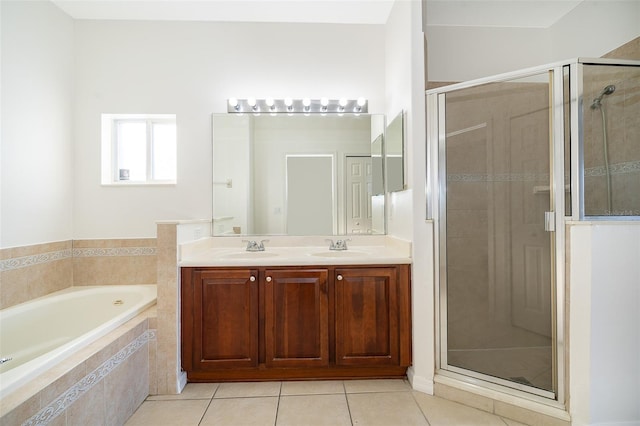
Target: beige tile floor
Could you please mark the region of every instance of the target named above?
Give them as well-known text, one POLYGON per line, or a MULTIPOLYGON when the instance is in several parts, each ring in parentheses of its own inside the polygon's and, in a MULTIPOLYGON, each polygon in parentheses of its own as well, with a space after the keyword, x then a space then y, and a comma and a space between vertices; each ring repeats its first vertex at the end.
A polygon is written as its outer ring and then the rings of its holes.
POLYGON ((516 426, 522 424, 460 404, 412 390, 407 380, 362 380, 239 383, 204 384, 188 383, 182 394, 173 396, 150 396, 127 422, 126 426, 194 426, 198 425, 235 426, 262 425, 329 426, 352 425, 362 426, 457 425, 516 426))

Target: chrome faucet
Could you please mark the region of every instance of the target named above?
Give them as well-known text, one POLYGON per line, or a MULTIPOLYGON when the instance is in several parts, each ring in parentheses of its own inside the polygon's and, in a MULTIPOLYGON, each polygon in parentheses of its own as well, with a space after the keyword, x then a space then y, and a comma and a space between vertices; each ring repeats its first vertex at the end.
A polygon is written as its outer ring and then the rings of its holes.
POLYGON ((261 240, 259 243, 255 241, 251 240, 243 240, 241 241, 247 243, 246 250, 246 251, 250 252, 254 252, 265 251, 265 248, 264 243, 270 241, 268 240, 261 240))
POLYGON ((326 241, 330 242, 329 249, 329 250, 342 251, 346 250, 348 249, 347 245, 347 241, 351 241, 351 239, 346 239, 342 240, 342 239, 338 240, 334 243, 335 242, 331 239, 327 239, 326 241))
POLYGON ((0 365, 10 361, 13 359, 10 357, 3 357, 1 358, 0 359, 0 365))

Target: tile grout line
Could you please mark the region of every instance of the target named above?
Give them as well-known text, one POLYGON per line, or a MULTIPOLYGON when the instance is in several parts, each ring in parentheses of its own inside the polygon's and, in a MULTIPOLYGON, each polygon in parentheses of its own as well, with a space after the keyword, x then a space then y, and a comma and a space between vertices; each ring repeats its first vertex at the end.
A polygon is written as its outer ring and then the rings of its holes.
POLYGON ((349 415, 349 419, 352 426, 354 425, 354 424, 349 403, 348 396, 346 389, 345 381, 343 380, 342 382, 344 395, 347 406, 347 408, 349 415))
MULTIPOLYGON (((213 394, 212 396, 209 400, 209 402, 206 407, 201 416, 199 421, 198 422, 198 426, 200 426, 202 423, 208 411, 212 404, 213 400, 213 394)), ((217 392, 217 387, 216 390, 217 392)), ((214 393, 215 395, 215 392, 214 393)))
POLYGON ((428 426, 431 426, 431 424, 427 416, 427 415, 418 402, 415 396, 414 391, 411 391, 412 398, 416 404, 416 405, 420 411, 428 426))
POLYGON ((209 399, 209 403, 207 405, 198 423, 198 426, 202 425, 203 420, 212 404, 215 395, 220 387, 220 383, 217 383, 215 389, 213 393, 209 399))
POLYGON ((275 417, 274 422, 274 426, 276 426, 277 425, 278 415, 281 397, 282 395, 282 382, 280 382, 279 390, 278 395, 278 399, 276 409, 275 417))

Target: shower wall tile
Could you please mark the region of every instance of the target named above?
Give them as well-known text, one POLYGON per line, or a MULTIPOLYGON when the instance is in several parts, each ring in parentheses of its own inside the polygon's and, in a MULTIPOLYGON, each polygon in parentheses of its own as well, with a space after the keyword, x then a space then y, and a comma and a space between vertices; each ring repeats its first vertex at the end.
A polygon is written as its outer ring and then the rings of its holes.
POLYGON ((80 286, 87 285, 149 284, 155 284, 157 280, 157 254, 156 239, 151 238, 147 239, 114 239, 92 240, 73 240, 73 267, 74 285, 80 286))
MULTIPOLYGON (((640 165, 640 146, 637 142, 640 138, 640 99, 637 89, 640 85, 640 72, 637 68, 618 66, 585 66, 584 81, 584 121, 585 209, 586 215, 605 215, 611 213, 618 215, 638 215, 637 207, 640 202, 640 181, 638 169, 640 165), (603 112, 606 120, 606 137, 612 184, 612 209, 607 206, 607 193, 604 150, 603 112), (603 88, 612 84, 616 86, 615 92, 603 98, 601 108, 591 109, 591 100, 596 98, 601 92, 603 88)), ((637 52, 638 38, 633 44, 637 52)), ((609 57, 623 57, 618 54, 609 57)))
POLYGON ((2 290, 0 294, 0 308, 3 309, 69 287, 73 284, 72 241, 57 242, 10 248, 0 250, 0 286, 2 290))
POLYGON ((636 38, 609 52, 603 56, 604 58, 625 59, 629 59, 640 60, 640 37, 636 37, 636 38))

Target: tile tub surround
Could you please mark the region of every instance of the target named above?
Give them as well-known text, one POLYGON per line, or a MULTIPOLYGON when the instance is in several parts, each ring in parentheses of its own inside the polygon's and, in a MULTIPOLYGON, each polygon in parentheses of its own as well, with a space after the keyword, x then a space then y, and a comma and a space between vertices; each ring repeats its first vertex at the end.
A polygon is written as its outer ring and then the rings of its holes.
POLYGON ((2 290, 0 294, 0 310, 11 306, 28 301, 71 286, 73 281, 72 240, 56 242, 11 248, 0 249, 0 285, 2 290))
POLYGON ((123 424, 149 394, 156 373, 154 365, 156 346, 155 330, 149 327, 154 321, 156 307, 152 307, 100 339, 87 346, 5 397, 0 402, 0 424, 14 425, 49 424, 61 425, 70 424, 123 424))
POLYGON ((155 284, 157 280, 157 251, 155 238, 140 239, 71 240, 11 248, 0 249, 0 309, 22 303, 74 285, 155 284))
POLYGON ((89 240, 73 240, 73 284, 77 286, 90 285, 135 284, 157 284, 157 250, 155 237, 145 239, 111 239, 89 240))
POLYGON ((521 423, 454 402, 412 390, 407 380, 362 380, 240 383, 189 383, 180 395, 156 397, 149 397, 125 424, 129 426, 161 424, 167 426, 215 425, 219 426, 234 425, 339 425, 483 425, 492 426, 521 425, 521 423))

